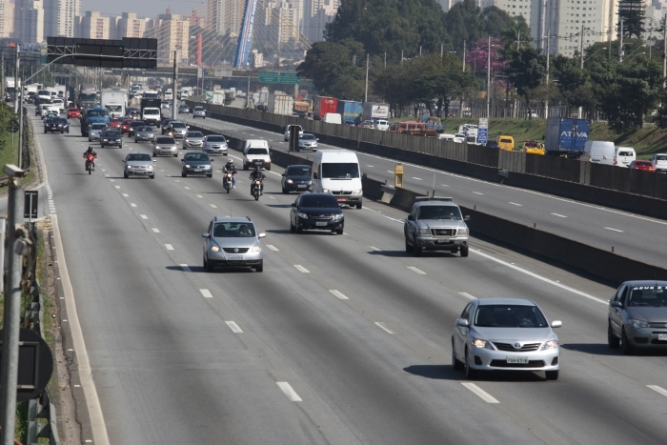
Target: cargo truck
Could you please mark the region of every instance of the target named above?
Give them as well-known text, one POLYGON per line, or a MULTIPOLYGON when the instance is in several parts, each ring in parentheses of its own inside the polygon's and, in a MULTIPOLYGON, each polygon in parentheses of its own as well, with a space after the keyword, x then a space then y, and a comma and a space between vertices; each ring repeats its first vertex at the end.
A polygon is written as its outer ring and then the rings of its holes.
POLYGON ((109 111, 109 117, 114 118, 125 116, 128 98, 126 92, 121 90, 104 90, 101 95, 101 105, 109 111))
POLYGON ((546 133, 545 138, 545 146, 546 154, 552 156, 559 156, 573 158, 578 158, 583 152, 585 143, 589 139, 590 129, 589 123, 586 119, 560 118, 553 117, 547 119, 546 133))
POLYGON ((292 96, 283 94, 278 94, 271 93, 269 96, 268 106, 267 111, 271 113, 290 116, 293 114, 294 100, 292 96))
POLYGON ((351 123, 355 124, 360 122, 363 109, 363 104, 360 102, 354 101, 338 100, 337 112, 341 115, 343 124, 347 123, 351 123))
POLYGON ((363 104, 363 110, 361 120, 364 121, 368 120, 372 121, 376 119, 382 119, 386 120, 389 119, 389 113, 390 105, 382 103, 377 103, 367 102, 363 104))
POLYGON ((313 106, 313 120, 323 120, 327 113, 337 113, 338 99, 331 97, 319 96, 315 96, 313 106))
POLYGON ((148 125, 159 126, 161 122, 161 99, 157 98, 143 98, 141 101, 141 120, 145 122, 148 125))
POLYGON ((89 83, 83 83, 79 85, 77 97, 77 104, 78 108, 82 110, 85 108, 91 108, 97 106, 97 88, 95 84, 89 83))

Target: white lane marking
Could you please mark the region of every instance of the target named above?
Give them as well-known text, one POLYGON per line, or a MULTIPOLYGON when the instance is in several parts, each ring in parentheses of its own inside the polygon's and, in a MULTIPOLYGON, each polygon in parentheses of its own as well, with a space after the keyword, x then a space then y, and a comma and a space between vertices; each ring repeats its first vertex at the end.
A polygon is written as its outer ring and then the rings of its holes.
POLYGON ((268 198, 273 200, 277 199, 274 197, 269 195, 268 198))
POLYGON ((374 324, 376 325, 389 334, 393 334, 393 331, 389 330, 386 326, 385 323, 381 322, 375 322, 374 324))
POLYGON ((209 290, 207 289, 199 289, 201 294, 202 294, 204 298, 213 298, 213 296, 209 290))
POLYGON ((561 214, 555 213, 551 213, 551 215, 561 218, 567 218, 567 216, 561 214))
POLYGON ((145 220, 149 219, 148 218, 147 215, 141 214, 140 217, 145 220))
POLYGON ((607 230, 608 230, 619 233, 623 233, 623 230, 613 228, 609 227, 603 227, 607 230))
POLYGON ((110 174, 105 174, 105 177, 110 177, 110 174))
POLYGON ((299 396, 290 385, 288 382, 276 382, 279 387, 281 390, 290 401, 295 402, 301 402, 302 400, 299 396))
POLYGON ((420 275, 426 275, 426 272, 423 271, 413 266, 407 266, 408 269, 420 275))
POLYGON ((484 193, 475 191, 472 192, 475 194, 480 195, 484 195, 484 193))
POLYGON ((349 298, 339 291, 337 290, 330 290, 330 292, 338 298, 342 300, 349 300, 349 298))
POLYGON ((217 208, 217 206, 213 204, 208 204, 211 206, 209 207, 216 208, 217 208))
POLYGON ((160 233, 160 230, 157 228, 152 228, 152 231, 155 233, 160 233))
POLYGON ((279 173, 272 171, 268 171, 269 174, 273 174, 275 176, 281 177, 283 176, 279 173))
POLYGON ((303 273, 310 273, 307 269, 300 265, 294 265, 294 267, 298 270, 303 273))
POLYGON ((174 249, 174 247, 170 244, 165 244, 165 248, 170 251, 173 251, 174 249))
POLYGON ((202 198, 203 200, 203 196, 201 195, 195 195, 199 198, 202 198))
POLYGON ((116 185, 115 187, 116 189, 120 189, 120 186, 116 185))
POLYGON ((374 251, 378 252, 382 252, 382 250, 374 246, 369 246, 369 248, 370 248, 374 251))
POLYGON ((389 173, 393 174, 396 172, 389 170, 386 171, 389 173))
POLYGON ((477 298, 466 292, 458 292, 460 295, 468 299, 473 300, 477 298))
POLYGON ((463 382, 461 384, 483 400, 488 403, 493 404, 501 403, 488 393, 473 383, 463 382))
POLYGON ((180 182, 180 180, 176 179, 175 182, 180 182))
POLYGON ((552 285, 593 301, 601 304, 608 305, 607 301, 565 285, 527 270, 511 264, 487 254, 481 252, 481 251, 473 249, 472 251, 476 254, 522 273, 529 276, 552 285))
POLYGON ((517 203, 511 202, 507 202, 510 204, 516 206, 521 207, 524 205, 517 203))
POLYGON ((190 190, 190 187, 185 186, 184 189, 189 190, 190 190))
POLYGON ((131 207, 135 208, 138 206, 134 203, 130 203, 131 207))
POLYGON ((115 182, 115 180, 113 179, 108 180, 111 182, 115 182))
POLYGON ((366 165, 366 167, 370 168, 374 168, 374 166, 372 165, 366 165))
POLYGON ((106 172, 106 169, 102 169, 102 172, 106 172))
POLYGON ((225 321, 225 323, 229 326, 233 333, 243 333, 243 332, 239 326, 233 321, 225 321))
POLYGON ((441 184, 441 186, 446 187, 450 187, 450 186, 445 184, 441 184))
POLYGON ((413 177, 411 178, 419 181, 421 181, 424 179, 417 177, 413 177))
POLYGON ((128 197, 130 196, 126 193, 123 193, 122 196, 127 198, 128 197))
POLYGON ((279 251, 279 249, 272 245, 267 245, 268 248, 273 251, 279 251))
POLYGON ((659 386, 655 385, 647 385, 647 387, 666 397, 667 397, 667 390, 666 390, 659 386))
POLYGON ((191 270, 187 264, 179 264, 179 265, 185 273, 186 272, 191 272, 191 270))

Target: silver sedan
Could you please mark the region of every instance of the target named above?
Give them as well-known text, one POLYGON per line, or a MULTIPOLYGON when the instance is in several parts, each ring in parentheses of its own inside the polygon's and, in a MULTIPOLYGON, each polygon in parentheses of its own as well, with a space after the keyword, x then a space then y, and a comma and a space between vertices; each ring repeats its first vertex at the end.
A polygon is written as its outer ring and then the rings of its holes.
POLYGON ((123 161, 124 165, 124 178, 128 178, 131 176, 137 176, 148 177, 154 180, 155 170, 153 163, 156 162, 151 156, 146 153, 129 153, 123 161))
POLYGON ((153 127, 147 126, 138 127, 135 131, 135 143, 142 141, 153 141, 155 137, 155 132, 153 127))
POLYGON ((222 154, 226 156, 228 155, 228 143, 226 139, 223 135, 207 135, 203 140, 203 151, 204 151, 210 154, 222 154))
POLYGON ((185 136, 183 140, 183 149, 192 148, 202 148, 203 144, 204 134, 200 131, 188 131, 185 136))
POLYGON ((544 371, 547 380, 557 380, 559 373, 559 339, 552 329, 562 326, 561 321, 553 321, 550 325, 536 304, 530 300, 507 298, 489 298, 470 301, 457 321, 452 338, 452 361, 454 369, 465 369, 467 379, 472 379, 482 371, 544 371))
POLYGON ((159 136, 155 138, 153 148, 153 156, 164 155, 172 155, 177 158, 178 154, 178 147, 176 142, 173 137, 159 136))
POLYGON ((206 115, 206 111, 205 108, 200 106, 196 106, 193 111, 193 118, 195 118, 200 117, 205 119, 206 115))

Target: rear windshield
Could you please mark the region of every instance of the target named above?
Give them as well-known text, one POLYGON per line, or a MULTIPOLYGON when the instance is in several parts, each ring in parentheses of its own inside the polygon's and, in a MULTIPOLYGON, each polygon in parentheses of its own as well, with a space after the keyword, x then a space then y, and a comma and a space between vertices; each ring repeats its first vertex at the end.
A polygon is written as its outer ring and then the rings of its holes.
POLYGON ((339 206, 335 197, 331 195, 319 195, 317 196, 303 196, 300 203, 301 207, 312 208, 334 208, 339 206))
POLYGON ((514 142, 510 139, 500 139, 500 143, 511 143, 514 142))
POLYGON ((642 165, 647 166, 652 165, 650 161, 635 161, 635 165, 642 165))
POLYGON ((473 323, 475 326, 504 328, 509 327, 532 328, 543 328, 548 327, 548 323, 539 309, 535 306, 511 305, 482 305, 477 308, 473 323))
POLYGON ((667 306, 667 288, 660 286, 643 286, 631 288, 629 297, 628 298, 628 302, 629 306, 647 306, 660 307, 667 306))
POLYGON ((175 144, 175 140, 173 138, 167 137, 159 137, 155 140, 157 144, 175 144))
POLYGON ((667 161, 667 155, 658 155, 657 157, 656 155, 656 160, 659 161, 667 161))
POLYGON ((293 176, 309 176, 311 171, 311 167, 301 166, 292 166, 287 169, 286 175, 293 176))
POLYGON ((224 136, 208 136, 207 139, 208 142, 226 142, 226 140, 224 136))
POLYGON ((104 116, 104 117, 108 116, 108 111, 105 109, 92 109, 88 111, 87 114, 89 117, 100 116, 104 116))
POLYGON ((419 209, 418 219, 436 219, 457 220, 461 220, 461 214, 459 208, 454 206, 441 206, 427 205, 429 206, 424 206, 419 209))
POLYGON ((141 121, 133 121, 132 123, 131 121, 129 125, 132 127, 146 126, 145 122, 141 121))
POLYGON ((268 150, 264 148, 249 148, 247 152, 247 154, 252 155, 263 155, 268 154, 268 150))
POLYGON ((622 151, 618 153, 618 156, 633 156, 633 153, 628 151, 622 151))
POLYGON ((94 130, 98 130, 106 128, 106 125, 104 124, 92 124, 91 128, 94 130))

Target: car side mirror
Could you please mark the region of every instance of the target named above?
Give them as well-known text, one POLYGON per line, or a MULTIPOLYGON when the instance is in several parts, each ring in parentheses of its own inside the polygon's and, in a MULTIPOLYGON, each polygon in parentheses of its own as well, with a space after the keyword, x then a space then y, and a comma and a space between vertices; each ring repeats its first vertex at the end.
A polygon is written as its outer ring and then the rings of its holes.
POLYGON ((409 221, 414 221, 414 216, 410 214, 408 215, 407 215, 406 219, 409 221))
POLYGON ((258 236, 258 238, 262 238, 266 237, 266 233, 259 233, 258 236))
POLYGON ((210 236, 210 234, 208 233, 202 233, 202 237, 205 238, 209 238, 210 236))
POLYGON ((558 320, 555 320, 551 322, 551 327, 554 328, 558 328, 562 327, 562 321, 558 320))
POLYGON ((623 304, 619 301, 611 301, 610 304, 612 307, 623 308, 623 304))
POLYGON ((285 177, 287 175, 284 173, 283 172, 282 177, 285 177))
POLYGON ((470 215, 465 215, 464 217, 464 221, 469 221, 470 219, 470 215))
POLYGON ((124 159, 121 161, 124 163, 127 161, 124 159))
POLYGON ((297 207, 297 206, 296 202, 295 202, 291 204, 291 207, 297 207))
POLYGON ((469 321, 467 319, 463 318, 460 318, 456 320, 456 326, 459 327, 469 327, 470 325, 469 321))

